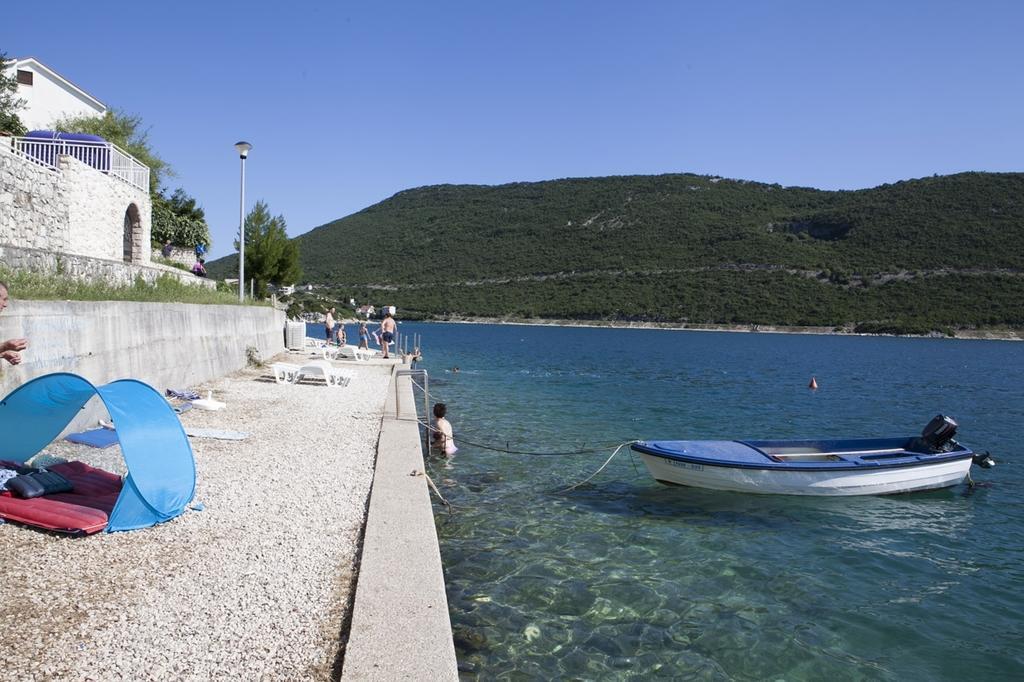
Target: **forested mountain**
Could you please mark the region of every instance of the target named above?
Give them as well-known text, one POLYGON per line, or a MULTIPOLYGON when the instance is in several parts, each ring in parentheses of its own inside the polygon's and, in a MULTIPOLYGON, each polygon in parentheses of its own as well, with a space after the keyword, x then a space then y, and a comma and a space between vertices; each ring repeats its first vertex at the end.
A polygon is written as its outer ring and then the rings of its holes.
POLYGON ((508 316, 745 324, 870 325, 914 331, 954 327, 1024 325, 1024 174, 965 173, 906 181, 858 191, 825 191, 684 174, 573 179, 494 186, 442 185, 407 190, 373 206, 299 236, 303 270, 311 281, 331 286, 341 297, 396 305, 409 316, 508 316))

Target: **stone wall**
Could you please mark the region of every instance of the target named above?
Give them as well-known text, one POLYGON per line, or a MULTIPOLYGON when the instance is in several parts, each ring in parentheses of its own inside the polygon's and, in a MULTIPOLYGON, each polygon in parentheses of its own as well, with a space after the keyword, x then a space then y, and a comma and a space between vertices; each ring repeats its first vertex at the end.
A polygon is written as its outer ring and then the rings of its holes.
POLYGON ((144 381, 163 393, 166 388, 190 387, 245 367, 247 360, 246 347, 255 347, 264 359, 284 351, 285 314, 269 307, 125 302, 19 301, 15 290, 11 304, 0 316, 0 339, 27 338, 30 343, 19 366, 0 366, 0 398, 31 378, 54 372, 70 372, 78 374, 98 385, 120 378, 134 378, 144 381))
POLYGON ((151 201, 148 193, 118 179, 107 175, 70 156, 61 156, 62 184, 65 189, 64 198, 68 206, 68 218, 70 238, 68 252, 93 257, 136 263, 149 263, 151 250, 151 201))
MULTIPOLYGON (((196 260, 194 247, 191 248, 172 246, 172 251, 167 260, 182 264, 190 269, 194 264, 196 260)), ((155 260, 162 257, 161 248, 151 248, 151 259, 155 260)))
POLYGON ((150 263, 151 205, 148 192, 136 188, 117 178, 109 176, 69 156, 60 156, 61 172, 50 170, 16 154, 0 139, 0 243, 117 261, 139 263, 150 263))
POLYGON ((102 280, 114 286, 130 286, 140 277, 149 284, 153 284, 160 275, 169 275, 188 285, 216 289, 216 281, 197 277, 190 272, 157 263, 142 265, 130 264, 122 261, 102 259, 38 249, 22 248, 0 244, 0 263, 14 271, 28 271, 51 275, 56 274, 65 275, 78 281, 95 281, 102 280))
POLYGON ((60 174, 16 156, 9 148, 5 138, 0 137, 0 243, 13 244, 39 249, 51 249, 57 251, 67 251, 70 244, 68 210, 60 174))

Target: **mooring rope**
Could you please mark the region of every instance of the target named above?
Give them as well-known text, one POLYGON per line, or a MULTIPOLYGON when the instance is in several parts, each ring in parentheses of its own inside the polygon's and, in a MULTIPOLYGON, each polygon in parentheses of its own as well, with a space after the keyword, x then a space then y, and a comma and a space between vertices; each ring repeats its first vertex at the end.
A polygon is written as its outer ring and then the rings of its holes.
POLYGON ((558 494, 568 492, 588 482, 598 475, 613 459, 623 447, 638 442, 637 440, 631 440, 623 443, 619 445, 602 465, 595 472, 585 479, 569 487, 556 491, 558 494))

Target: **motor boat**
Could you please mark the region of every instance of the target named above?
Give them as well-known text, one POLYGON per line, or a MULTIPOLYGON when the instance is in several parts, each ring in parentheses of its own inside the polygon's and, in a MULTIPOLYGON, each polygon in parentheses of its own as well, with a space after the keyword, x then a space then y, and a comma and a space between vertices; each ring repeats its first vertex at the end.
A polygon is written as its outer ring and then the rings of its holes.
POLYGON ((639 441, 630 446, 638 453, 652 476, 661 483, 721 490, 766 494, 836 496, 892 494, 943 488, 959 484, 968 479, 972 463, 987 468, 996 464, 988 453, 976 453, 954 440, 958 424, 952 418, 940 414, 928 423, 920 436, 891 438, 776 440, 727 440, 639 441))

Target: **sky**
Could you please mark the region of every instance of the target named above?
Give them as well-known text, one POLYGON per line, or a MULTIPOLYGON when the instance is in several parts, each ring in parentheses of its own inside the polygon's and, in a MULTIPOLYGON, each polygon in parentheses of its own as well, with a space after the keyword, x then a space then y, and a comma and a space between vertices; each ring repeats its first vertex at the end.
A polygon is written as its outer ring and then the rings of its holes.
POLYGON ((1024 1, 798 1, 505 0, 333 2, 97 2, 53 2, 42 13, 30 3, 11 3, 0 26, 0 50, 12 57, 35 57, 109 106, 142 117, 152 147, 176 172, 166 189, 183 188, 205 209, 213 240, 211 258, 229 254, 238 229, 240 169, 234 143, 243 139, 254 145, 246 165, 246 211, 259 199, 285 218, 291 237, 361 210, 407 188, 444 183, 496 184, 573 177, 687 172, 824 189, 859 189, 910 178, 967 171, 1023 171, 1024 155, 1024 1))

